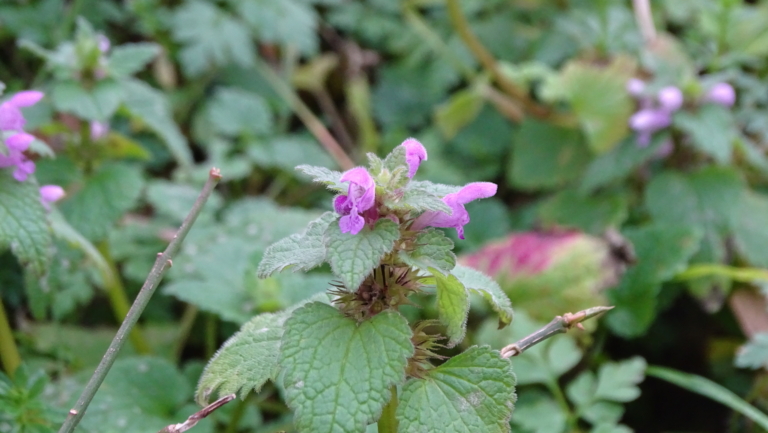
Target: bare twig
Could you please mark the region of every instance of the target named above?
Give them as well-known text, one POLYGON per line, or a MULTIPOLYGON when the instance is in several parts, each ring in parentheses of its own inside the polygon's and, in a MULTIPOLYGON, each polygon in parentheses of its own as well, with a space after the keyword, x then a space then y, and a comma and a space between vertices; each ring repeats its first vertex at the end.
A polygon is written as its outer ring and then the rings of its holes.
POLYGON ((573 327, 583 329, 581 322, 615 308, 613 307, 598 306, 594 307, 574 313, 567 313, 562 316, 557 316, 548 324, 539 330, 513 344, 507 346, 501 349, 501 356, 507 358, 521 354, 526 350, 554 335, 566 332, 573 327))
POLYGON ((633 0, 633 8, 636 21, 646 46, 652 44, 656 38, 656 32, 651 11, 650 0, 633 0))
POLYGON ((157 433, 181 433, 186 431, 193 427, 202 419, 206 417, 225 404, 236 398, 236 394, 229 394, 215 401, 189 417, 185 422, 177 424, 170 425, 162 429, 157 433))
POLYGON ((256 64, 258 70, 261 74, 269 83, 275 91, 291 108, 299 118, 343 170, 352 169, 355 165, 340 145, 323 124, 305 104, 299 97, 270 67, 259 60, 256 64))
POLYGON ((209 177, 204 187, 178 231, 164 252, 158 254, 155 262, 145 282, 106 352, 86 386, 76 404, 69 412, 68 416, 59 430, 59 433, 71 433, 81 420, 87 408, 114 362, 126 338, 135 325, 158 285, 166 269, 172 265, 172 259, 179 250, 180 246, 216 185, 221 178, 221 174, 217 168, 212 168, 209 173, 209 177))

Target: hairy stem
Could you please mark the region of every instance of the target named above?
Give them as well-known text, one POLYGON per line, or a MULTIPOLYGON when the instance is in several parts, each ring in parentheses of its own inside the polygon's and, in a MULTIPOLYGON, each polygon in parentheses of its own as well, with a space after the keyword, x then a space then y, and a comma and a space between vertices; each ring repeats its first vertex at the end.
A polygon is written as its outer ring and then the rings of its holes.
POLYGON ((164 252, 158 254, 153 266, 139 293, 101 361, 94 372, 74 407, 69 412, 68 416, 59 430, 59 433, 71 433, 81 420, 87 408, 114 362, 126 338, 137 322, 140 316, 156 289, 166 269, 172 265, 172 259, 179 250, 180 246, 221 177, 219 170, 213 167, 210 171, 208 180, 189 213, 176 234, 164 252))
POLYGON ((391 396, 390 400, 383 409, 382 414, 377 423, 378 433, 397 433, 398 429, 398 421, 396 417, 396 413, 398 405, 397 387, 395 386, 390 387, 391 396))
POLYGON ((272 87, 275 91, 292 109, 299 118, 343 170, 352 169, 355 165, 340 145, 323 124, 305 104, 299 97, 269 66, 258 60, 256 64, 256 68, 272 87))
POLYGON ((15 342, 9 322, 5 313, 5 308, 0 297, 0 361, 4 370, 5 370, 9 377, 13 377, 15 371, 21 363, 21 359, 15 342))
POLYGON ((598 306, 594 307, 574 313, 567 313, 562 316, 557 316, 547 325, 513 344, 507 346, 501 349, 501 356, 507 358, 518 355, 533 346, 555 335, 566 332, 572 328, 577 327, 581 328, 581 322, 601 314, 612 309, 613 307, 598 306))
MULTIPOLYGON (((129 299, 115 263, 111 255, 109 245, 107 241, 101 241, 97 247, 100 253, 105 260, 110 270, 108 277, 104 282, 105 287, 113 313, 117 321, 121 322, 125 319, 130 307, 129 299)), ((131 331, 129 336, 131 343, 139 354, 149 354, 151 350, 143 334, 137 324, 131 331)))

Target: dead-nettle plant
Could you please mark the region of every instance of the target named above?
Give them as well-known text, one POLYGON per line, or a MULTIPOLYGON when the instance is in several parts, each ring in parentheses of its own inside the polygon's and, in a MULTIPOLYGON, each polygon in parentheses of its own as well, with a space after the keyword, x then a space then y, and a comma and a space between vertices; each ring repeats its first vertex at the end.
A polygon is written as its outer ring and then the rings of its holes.
POLYGON ((425 149, 416 139, 408 139, 383 160, 369 153, 369 168, 357 167, 343 173, 309 165, 297 168, 336 193, 332 211, 309 223, 305 231, 281 240, 267 249, 257 271, 262 279, 284 270, 307 271, 328 262, 336 278, 327 294, 283 312, 260 314, 244 325, 209 362, 200 380, 196 398, 203 405, 215 391, 223 394, 257 392, 268 379, 283 387, 287 403, 294 411, 296 429, 302 432, 364 432, 369 424, 378 422, 378 432, 416 431, 507 432, 515 401, 515 377, 508 357, 521 353, 524 349, 603 311, 602 307, 556 318, 546 327, 499 352, 487 346, 474 346, 448 360, 436 353, 440 348, 457 346, 465 334, 471 292, 479 293, 493 306, 502 327, 512 322, 513 310, 508 297, 491 278, 476 270, 456 264, 452 241, 438 227, 456 229, 460 240, 469 217, 465 205, 474 200, 494 196, 497 185, 480 181, 459 187, 412 180, 421 162, 428 158, 425 149), (428 333, 435 321, 411 323, 397 310, 418 293, 434 293, 444 335, 428 333), (435 368, 433 360, 442 361, 435 368))

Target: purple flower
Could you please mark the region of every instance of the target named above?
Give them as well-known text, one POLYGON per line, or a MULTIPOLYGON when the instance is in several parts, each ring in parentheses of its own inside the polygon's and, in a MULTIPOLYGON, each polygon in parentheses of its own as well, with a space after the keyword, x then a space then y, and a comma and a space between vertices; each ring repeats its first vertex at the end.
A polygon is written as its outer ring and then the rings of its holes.
POLYGON ((90 137, 92 141, 96 141, 104 137, 109 131, 109 125, 105 123, 96 121, 92 121, 90 124, 90 137))
POLYGON ((722 82, 714 85, 707 93, 704 98, 705 101, 711 102, 728 107, 732 106, 735 102, 736 96, 733 87, 727 83, 722 82))
POLYGON ((0 168, 17 167, 14 171, 13 176, 17 181, 22 182, 26 180, 35 170, 35 164, 27 158, 21 151, 9 149, 9 155, 0 155, 0 168))
POLYGON ((64 189, 57 185, 44 185, 39 189, 41 197, 41 201, 43 205, 46 209, 50 209, 50 204, 62 198, 65 194, 64 189))
POLYGON ((350 184, 347 195, 343 195, 337 196, 334 200, 334 207, 336 212, 342 216, 339 222, 341 232, 355 234, 359 233, 365 225, 365 220, 361 214, 371 217, 370 212, 365 212, 372 209, 375 203, 375 190, 376 186, 374 180, 365 168, 360 167, 356 167, 345 172, 340 179, 341 182, 349 182, 350 184))
POLYGON ((23 132, 12 135, 5 140, 6 145, 10 151, 18 151, 22 152, 27 150, 30 144, 34 141, 35 137, 29 134, 23 132))
POLYGON ((26 122, 20 110, 21 107, 27 107, 35 104, 45 95, 41 92, 37 91, 23 91, 18 93, 8 100, 0 105, 0 130, 5 131, 21 131, 26 122))
POLYGON ((409 172, 408 177, 413 178, 421 162, 422 161, 427 160, 427 154, 426 150, 420 142, 413 138, 408 138, 400 145, 406 148, 406 161, 409 167, 409 172))
POLYGON ((491 197, 497 192, 497 184, 486 182, 474 182, 463 187, 460 191, 446 195, 443 200, 451 209, 451 214, 437 211, 427 211, 415 219, 411 227, 414 230, 420 230, 429 226, 433 227, 456 228, 459 239, 464 239, 464 233, 463 226, 467 224, 470 220, 469 215, 464 206, 465 204, 478 199, 491 197))
POLYGON ((657 94, 657 98, 662 109, 663 109, 670 113, 678 110, 683 105, 684 98, 681 90, 673 86, 668 86, 661 89, 657 94))
POLYGON ((640 145, 645 146, 649 144, 653 133, 670 125, 671 123, 671 113, 663 109, 657 109, 649 108, 640 110, 630 117, 629 124, 632 129, 638 132, 637 140, 640 145))
POLYGON ((97 38, 97 45, 99 50, 103 53, 107 53, 109 50, 111 46, 111 42, 110 41, 106 36, 102 34, 98 34, 96 38, 97 38))
POLYGON ((645 83, 641 80, 636 78, 632 78, 627 82, 625 87, 627 91, 631 96, 636 97, 641 96, 645 89, 645 83))

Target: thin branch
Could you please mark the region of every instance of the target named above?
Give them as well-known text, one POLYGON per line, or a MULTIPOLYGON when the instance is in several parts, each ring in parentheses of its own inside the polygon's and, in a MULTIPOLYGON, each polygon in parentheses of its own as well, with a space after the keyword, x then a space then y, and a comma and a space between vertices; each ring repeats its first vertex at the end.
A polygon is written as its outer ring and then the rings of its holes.
POLYGON ((331 96, 325 87, 320 87, 320 88, 312 92, 319 104, 322 110, 328 117, 331 121, 331 127, 334 132, 341 142, 345 145, 347 149, 352 149, 355 143, 345 125, 344 121, 331 96))
POLYGON ((446 0, 449 17, 454 28, 462 40, 467 46, 472 54, 491 75, 493 79, 506 94, 519 101, 525 108, 529 112, 537 117, 547 117, 550 111, 545 107, 539 105, 530 99, 525 91, 519 88, 502 74, 493 55, 485 48, 477 37, 472 31, 467 21, 462 12, 458 0, 446 0))
POLYGON ((269 66, 258 60, 256 64, 257 69, 268 82, 279 96, 284 99, 299 118, 343 170, 352 169, 355 165, 340 145, 323 124, 302 101, 298 96, 269 66))
POLYGON ((650 0, 633 0, 633 8, 636 21, 646 46, 652 44, 655 40, 657 35, 651 11, 650 0))
POLYGON ((162 278, 166 269, 172 266, 172 259, 179 250, 180 246, 215 187, 221 178, 221 174, 217 168, 212 168, 209 173, 209 177, 204 187, 178 231, 164 252, 158 254, 155 262, 145 282, 105 354, 86 386, 76 404, 69 412, 67 418, 59 430, 59 433, 71 433, 81 420, 87 408, 114 362, 126 338, 135 325, 162 278))
POLYGON ((215 401, 192 415, 183 423, 170 425, 160 430, 158 433, 181 433, 186 431, 195 426, 199 421, 208 416, 217 409, 236 398, 236 394, 229 394, 215 401))
POLYGON ((601 314, 614 308, 614 307, 597 306, 574 313, 567 313, 562 316, 557 316, 548 324, 539 330, 513 344, 507 346, 501 349, 501 356, 507 358, 518 355, 533 346, 557 334, 565 333, 573 327, 577 327, 583 329, 581 322, 601 314))

